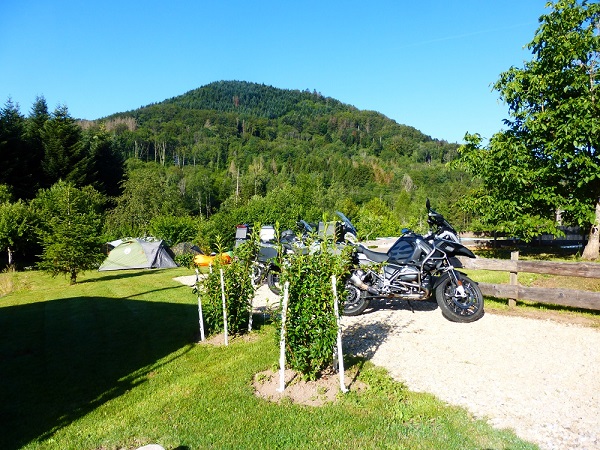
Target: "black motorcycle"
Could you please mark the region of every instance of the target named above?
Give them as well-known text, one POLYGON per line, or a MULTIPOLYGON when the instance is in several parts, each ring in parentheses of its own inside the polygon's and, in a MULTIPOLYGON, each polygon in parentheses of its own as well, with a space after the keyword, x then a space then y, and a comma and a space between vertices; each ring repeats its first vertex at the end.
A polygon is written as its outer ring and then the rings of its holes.
MULTIPOLYGON (((456 232, 442 215, 433 211, 427 201, 429 215, 428 221, 433 230, 425 237, 408 230, 403 230, 403 234, 385 253, 373 251, 360 244, 355 244, 353 255, 353 268, 345 286, 347 294, 343 314, 350 316, 359 315, 365 311, 372 299, 426 300, 434 295, 444 317, 453 322, 474 322, 484 315, 484 303, 481 291, 477 284, 464 274, 456 270, 451 262, 451 258, 458 255, 475 258, 474 254, 460 243, 456 232), (454 234, 455 239, 449 235, 454 234)), ((338 214, 349 222, 343 214, 338 214)))
POLYGON ((458 233, 444 217, 443 215, 432 209, 428 198, 427 197, 426 204, 428 212, 428 217, 427 221, 431 231, 423 237, 428 241, 434 238, 443 239, 456 242, 461 243, 458 233))
MULTIPOLYGON (((280 264, 287 254, 298 252, 305 253, 310 252, 313 245, 310 236, 316 234, 315 226, 310 224, 303 220, 297 222, 295 230, 285 230, 278 235, 274 227, 270 225, 263 226, 258 230, 259 236, 259 241, 258 252, 252 266, 253 273, 252 274, 253 282, 256 286, 260 285, 266 281, 270 290, 276 294, 281 294, 281 289, 279 281, 281 269, 280 264), (282 254, 284 258, 280 258, 280 251, 282 254)), ((250 239, 253 232, 252 227, 243 224, 236 227, 236 246, 250 239)))

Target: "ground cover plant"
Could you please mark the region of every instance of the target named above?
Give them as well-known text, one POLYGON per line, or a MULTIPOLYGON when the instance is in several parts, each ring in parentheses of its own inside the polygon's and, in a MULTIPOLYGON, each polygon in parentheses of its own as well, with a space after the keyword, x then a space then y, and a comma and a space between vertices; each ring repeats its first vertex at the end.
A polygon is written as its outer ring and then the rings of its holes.
POLYGON ((255 397, 250 386, 254 375, 275 365, 278 351, 272 340, 273 328, 256 317, 253 339, 235 339, 226 347, 196 343, 198 324, 197 298, 188 287, 173 281, 173 277, 194 273, 182 268, 168 270, 86 273, 71 287, 62 280, 36 271, 0 274, 13 280, 13 291, 0 298, 0 446, 4 449, 133 449, 152 442, 169 449, 224 448, 397 448, 495 449, 514 448, 535 448, 506 431, 496 431, 481 421, 475 421, 462 409, 449 407, 429 395, 412 393, 387 376, 386 372, 358 359, 348 365, 369 388, 362 392, 346 394, 335 402, 316 409, 287 402, 277 404, 255 397))

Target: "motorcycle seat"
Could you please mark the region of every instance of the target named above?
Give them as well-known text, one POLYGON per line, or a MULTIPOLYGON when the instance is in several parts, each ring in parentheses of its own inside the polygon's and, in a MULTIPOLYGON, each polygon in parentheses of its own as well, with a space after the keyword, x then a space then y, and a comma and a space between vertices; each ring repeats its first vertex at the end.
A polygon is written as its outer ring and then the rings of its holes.
POLYGON ((370 260, 375 262, 380 263, 388 261, 389 257, 387 253, 378 252, 370 250, 363 246, 361 245, 358 247, 360 252, 364 254, 370 260))

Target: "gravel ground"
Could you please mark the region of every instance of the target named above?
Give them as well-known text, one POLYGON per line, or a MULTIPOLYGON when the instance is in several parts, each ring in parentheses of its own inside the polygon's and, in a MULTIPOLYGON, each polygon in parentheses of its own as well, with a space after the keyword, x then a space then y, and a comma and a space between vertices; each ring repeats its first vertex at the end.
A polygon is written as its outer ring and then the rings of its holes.
POLYGON ((345 351, 363 355, 377 365, 387 368, 394 378, 405 383, 410 390, 431 393, 448 403, 464 407, 476 417, 485 419, 496 428, 511 428, 523 439, 537 443, 543 449, 600 449, 600 330, 550 321, 490 314, 471 324, 452 323, 444 319, 436 304, 428 302, 412 302, 414 313, 406 302, 399 301, 391 304, 379 303, 359 317, 343 317, 345 351))
MULTIPOLYGON (((411 391, 431 393, 447 403, 464 407, 477 418, 486 419, 493 427, 513 429, 518 436, 539 445, 541 449, 600 449, 600 330, 582 326, 529 318, 489 314, 471 324, 452 323, 444 318, 434 302, 378 302, 359 317, 343 317, 344 353, 358 354, 387 369, 394 378, 405 383, 411 391)), ((274 305, 278 299, 263 285, 257 292, 255 307, 260 309, 267 303, 274 305)), ((193 284, 189 280, 179 279, 184 284, 193 284)))

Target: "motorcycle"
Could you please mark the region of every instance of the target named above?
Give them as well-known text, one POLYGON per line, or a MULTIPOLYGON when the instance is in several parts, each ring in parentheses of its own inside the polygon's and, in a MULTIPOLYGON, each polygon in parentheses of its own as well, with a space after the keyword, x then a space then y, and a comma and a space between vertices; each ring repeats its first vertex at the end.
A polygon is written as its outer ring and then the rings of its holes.
MULTIPOLYGON (((281 290, 279 279, 279 275, 281 271, 279 264, 279 253, 280 249, 285 254, 297 252, 309 252, 312 246, 309 242, 309 236, 315 232, 314 227, 305 221, 301 219, 297 224, 297 230, 284 230, 278 237, 273 226, 269 225, 262 226, 259 231, 259 244, 258 253, 252 267, 253 271, 252 275, 254 286, 260 285, 266 281, 270 290, 276 294, 280 294, 281 290)), ((236 229, 236 246, 248 240, 252 232, 251 228, 247 225, 238 225, 236 229)))
POLYGON ((371 250, 361 244, 355 244, 352 256, 352 269, 345 286, 347 295, 344 306, 343 315, 356 316, 363 313, 374 299, 428 300, 434 295, 444 317, 450 321, 466 323, 480 319, 484 313, 484 301, 479 285, 464 274, 456 270, 450 259, 456 256, 476 257, 471 251, 459 242, 458 234, 442 215, 432 210, 427 200, 428 219, 431 229, 429 234, 422 236, 407 229, 403 230, 403 234, 385 253, 371 250))

